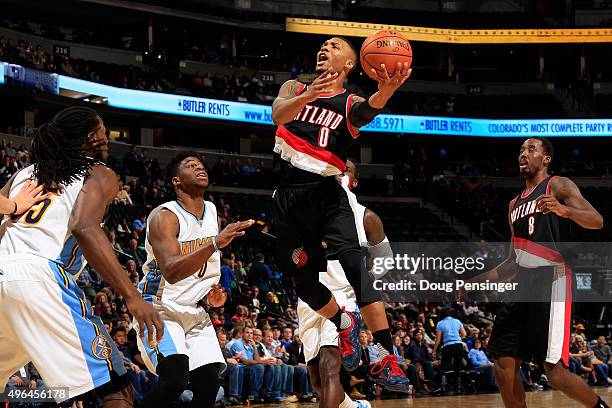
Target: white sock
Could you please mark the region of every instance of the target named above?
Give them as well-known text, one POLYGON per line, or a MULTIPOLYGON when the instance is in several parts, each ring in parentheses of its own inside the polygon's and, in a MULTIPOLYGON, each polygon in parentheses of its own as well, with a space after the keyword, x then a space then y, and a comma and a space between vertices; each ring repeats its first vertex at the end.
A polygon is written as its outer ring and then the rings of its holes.
POLYGON ((344 400, 339 404, 338 408, 353 408, 357 407, 357 405, 345 392, 344 396, 345 394, 344 400))

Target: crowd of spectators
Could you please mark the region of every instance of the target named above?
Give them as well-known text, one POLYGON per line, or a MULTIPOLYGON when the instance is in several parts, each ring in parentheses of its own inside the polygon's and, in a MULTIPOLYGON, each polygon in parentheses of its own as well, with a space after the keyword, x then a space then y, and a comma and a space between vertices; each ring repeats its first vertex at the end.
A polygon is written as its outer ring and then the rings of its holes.
POLYGON ((197 72, 189 78, 190 83, 185 85, 197 96, 226 100, 249 103, 271 105, 278 92, 279 86, 263 82, 260 75, 255 74, 249 75, 238 72, 234 72, 232 76, 228 75, 218 75, 212 72, 206 73, 197 72))
POLYGON ((25 67, 64 75, 125 88, 162 92, 167 90, 159 74, 153 70, 146 71, 138 67, 99 62, 72 58, 68 56, 56 55, 50 50, 46 50, 41 46, 23 40, 0 36, 0 61, 21 65, 25 67))

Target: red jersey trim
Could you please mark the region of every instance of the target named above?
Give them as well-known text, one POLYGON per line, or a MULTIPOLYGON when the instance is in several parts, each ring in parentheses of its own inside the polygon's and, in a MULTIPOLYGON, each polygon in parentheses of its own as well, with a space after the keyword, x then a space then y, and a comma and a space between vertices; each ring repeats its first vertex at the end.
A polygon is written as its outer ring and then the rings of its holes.
POLYGON ((550 185, 553 179, 554 179, 559 176, 554 176, 550 178, 547 184, 546 193, 548 196, 550 193, 550 191, 551 185, 550 185))
POLYGON ((322 148, 312 145, 300 137, 293 134, 282 125, 277 128, 276 136, 282 139, 295 150, 299 152, 307 155, 313 158, 324 162, 335 167, 342 172, 346 171, 346 163, 331 152, 322 148))
POLYGON ((511 212, 514 208, 516 202, 519 197, 519 195, 517 195, 511 202, 510 207, 511 212))
POLYGON ((555 250, 526 239, 517 237, 513 237, 513 241, 512 239, 514 249, 518 249, 547 260, 558 263, 564 263, 565 261, 559 252, 555 250))
POLYGON ((565 312, 564 337, 562 349, 562 353, 561 358, 566 367, 569 367, 569 353, 571 324, 572 310, 572 277, 573 273, 572 268, 565 264, 565 273, 566 281, 565 286, 566 290, 565 307, 565 312))
POLYGON ((297 96, 301 94, 304 90, 305 88, 306 90, 307 86, 308 85, 301 83, 301 87, 300 88, 296 93, 295 95, 297 96))
POLYGON ((350 122, 350 110, 352 103, 352 97, 356 94, 350 94, 347 99, 345 114, 346 121, 349 132, 354 139, 357 139, 359 136, 359 131, 355 132, 350 122))

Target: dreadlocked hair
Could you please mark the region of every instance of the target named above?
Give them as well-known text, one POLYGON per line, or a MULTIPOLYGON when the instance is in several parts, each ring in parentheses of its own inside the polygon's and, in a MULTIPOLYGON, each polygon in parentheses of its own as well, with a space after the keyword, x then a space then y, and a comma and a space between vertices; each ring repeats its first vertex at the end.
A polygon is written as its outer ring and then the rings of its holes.
POLYGON ((70 107, 57 112, 52 121, 44 124, 37 129, 32 140, 32 151, 34 162, 34 175, 40 184, 44 185, 45 189, 50 189, 62 185, 67 186, 78 179, 87 175, 92 165, 99 163, 85 147, 88 142, 88 138, 91 133, 96 131, 99 125, 97 111, 84 107, 70 107))

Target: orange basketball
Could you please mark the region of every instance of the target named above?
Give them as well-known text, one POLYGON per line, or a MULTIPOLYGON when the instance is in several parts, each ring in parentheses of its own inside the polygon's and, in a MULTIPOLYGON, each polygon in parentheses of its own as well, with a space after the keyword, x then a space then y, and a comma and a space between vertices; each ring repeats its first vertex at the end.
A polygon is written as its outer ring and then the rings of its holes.
POLYGON ((373 34, 366 39, 361 47, 360 56, 360 62, 365 73, 374 80, 378 79, 371 71, 372 67, 381 73, 381 64, 385 64, 385 68, 391 78, 395 73, 397 62, 404 64, 406 61, 410 66, 412 62, 412 50, 408 41, 400 32, 389 30, 382 30, 373 34))

